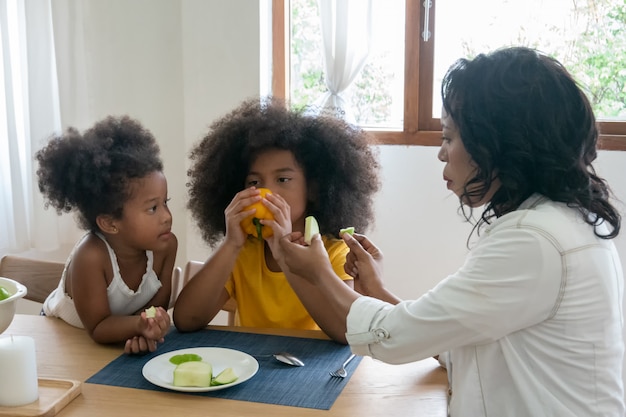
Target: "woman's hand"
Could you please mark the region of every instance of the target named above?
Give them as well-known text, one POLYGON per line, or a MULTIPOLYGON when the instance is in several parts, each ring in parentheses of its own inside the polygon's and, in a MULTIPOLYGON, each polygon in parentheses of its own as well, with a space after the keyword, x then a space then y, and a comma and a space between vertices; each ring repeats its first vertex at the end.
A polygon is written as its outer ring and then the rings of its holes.
POLYGON ((344 266, 344 271, 354 278, 354 289, 362 294, 377 297, 381 292, 384 287, 382 279, 383 273, 383 254, 366 236, 358 234, 351 235, 346 233, 341 236, 351 250, 346 257, 346 262, 344 266))
MULTIPOLYGON (((292 273, 302 277, 313 284, 318 284, 324 274, 325 271, 332 271, 332 267, 329 260, 328 255, 320 235, 318 234, 314 236, 309 246, 304 245, 303 236, 301 232, 294 232, 279 240, 280 247, 283 255, 284 262, 292 273)), ((330 275, 335 276, 334 272, 330 275)))

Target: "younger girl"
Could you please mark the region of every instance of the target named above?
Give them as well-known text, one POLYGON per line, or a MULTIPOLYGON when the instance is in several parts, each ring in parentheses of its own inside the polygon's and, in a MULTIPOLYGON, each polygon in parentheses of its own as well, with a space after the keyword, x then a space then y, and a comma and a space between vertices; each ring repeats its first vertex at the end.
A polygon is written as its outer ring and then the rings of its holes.
POLYGON ((37 173, 39 188, 47 200, 46 204, 55 207, 58 212, 76 211, 79 226, 89 231, 76 245, 68 259, 59 285, 44 302, 43 313, 48 316, 59 317, 73 326, 85 328, 94 341, 101 343, 125 342, 125 353, 155 351, 157 342, 162 341, 170 326, 170 319, 166 311, 171 292, 171 277, 177 249, 177 238, 171 233, 172 217, 167 205, 167 185, 158 146, 152 134, 135 121, 127 117, 108 117, 81 135, 75 128, 69 128, 64 135, 52 138, 48 144, 34 155, 39 164, 37 173), (155 318, 148 318, 144 310, 152 306, 156 307, 155 318))
POLYGON ((343 271, 348 248, 338 237, 339 229, 351 225, 360 231, 367 229, 373 217, 372 196, 378 189, 378 164, 364 131, 334 118, 306 116, 301 112, 287 109, 285 103, 274 99, 251 99, 213 124, 210 131, 192 151, 189 188, 190 198, 188 205, 205 239, 215 250, 203 267, 184 288, 178 298, 174 311, 174 323, 181 332, 202 329, 215 315, 231 296, 237 303, 236 324, 244 326, 319 329, 315 321, 327 313, 326 305, 313 286, 291 287, 286 278, 277 243, 279 238, 292 231, 304 231, 305 217, 313 215, 318 221, 328 255, 336 275, 351 286, 352 278, 343 271), (246 234, 239 223, 256 212, 245 208, 260 201, 274 216, 275 220, 262 222, 273 229, 273 235, 264 240, 246 234), (272 193, 261 199, 258 188, 269 188, 272 193), (298 299, 304 292, 310 293, 305 305, 298 299))

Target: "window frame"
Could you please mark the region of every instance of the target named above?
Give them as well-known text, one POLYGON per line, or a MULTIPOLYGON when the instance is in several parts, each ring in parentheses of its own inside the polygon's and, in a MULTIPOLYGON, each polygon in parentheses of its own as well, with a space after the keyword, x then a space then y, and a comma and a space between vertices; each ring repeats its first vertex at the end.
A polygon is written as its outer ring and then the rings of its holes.
MULTIPOLYGON (((434 63, 434 44, 435 10, 436 0, 431 0, 432 5, 429 10, 429 29, 432 35, 428 42, 422 40, 423 22, 422 16, 423 10, 421 0, 406 0, 405 22, 404 115, 403 129, 397 130, 367 129, 380 144, 403 145, 439 146, 441 142, 441 129, 440 118, 432 118, 434 63)), ((290 0, 272 0, 272 95, 289 100, 290 70, 289 54, 290 32, 290 0)), ((626 150, 626 122, 606 121, 602 120, 597 123, 600 134, 597 148, 604 150, 626 150)))

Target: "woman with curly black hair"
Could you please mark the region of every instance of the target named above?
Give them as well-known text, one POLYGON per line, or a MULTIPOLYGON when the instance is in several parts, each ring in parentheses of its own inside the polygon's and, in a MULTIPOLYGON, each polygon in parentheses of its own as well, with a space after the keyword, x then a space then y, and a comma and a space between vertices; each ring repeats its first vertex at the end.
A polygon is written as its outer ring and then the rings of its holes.
MULTIPOLYGON (((437 355, 446 364, 451 389, 450 416, 625 416, 622 373, 624 354, 623 325, 623 270, 613 240, 621 229, 621 216, 613 204, 609 186, 594 170, 598 132, 590 102, 567 70, 556 60, 531 48, 511 47, 456 62, 443 78, 442 144, 439 152, 446 187, 457 195, 468 219, 472 209, 484 209, 476 226, 481 233, 463 265, 418 300, 402 301, 383 286, 380 250, 362 235, 343 237, 350 248, 346 268, 354 278, 357 292, 336 284, 318 238, 308 248, 297 244, 298 233, 280 240, 285 262, 292 271, 324 294, 329 312, 326 328, 332 337, 348 342, 354 352, 391 363, 406 363, 437 355)), ((410 274, 419 277, 419 255, 410 274)))
POLYGON ((286 279, 277 244, 278 239, 293 230, 304 231, 306 216, 315 216, 336 277, 351 287, 352 279, 343 269, 348 248, 337 236, 341 228, 353 226, 360 231, 366 231, 373 221, 373 195, 379 189, 378 164, 368 135, 361 129, 329 116, 310 116, 301 111, 289 109, 286 102, 272 98, 246 100, 237 108, 212 124, 209 132, 191 151, 192 166, 189 171, 189 207, 204 239, 216 249, 199 273, 192 278, 178 297, 174 311, 174 322, 179 330, 188 331, 202 328, 211 320, 230 297, 237 301, 237 323, 244 326, 319 329, 315 321, 327 312, 316 291, 309 286, 291 287, 286 279), (270 228, 274 235, 259 239, 253 227, 251 236, 240 226, 263 209, 273 213, 274 220, 260 220, 261 227, 270 228), (268 193, 262 199, 259 188, 269 189, 268 193), (247 208, 256 203, 257 210, 247 208))
POLYGON ((46 206, 52 205, 59 213, 74 211, 80 226, 89 232, 76 244, 67 261, 58 288, 52 292, 44 302, 42 313, 48 316, 59 317, 71 325, 86 329, 94 341, 101 343, 125 342, 126 353, 153 351, 169 330, 170 320, 167 311, 171 289, 171 278, 177 250, 177 239, 171 231, 172 217, 167 204, 167 184, 159 154, 159 148, 152 134, 136 121, 126 117, 107 117, 82 134, 70 127, 63 135, 52 137, 47 145, 35 154, 39 167, 37 171, 39 188, 46 199, 46 206), (144 310, 152 306, 156 307, 154 317, 147 317, 144 310))

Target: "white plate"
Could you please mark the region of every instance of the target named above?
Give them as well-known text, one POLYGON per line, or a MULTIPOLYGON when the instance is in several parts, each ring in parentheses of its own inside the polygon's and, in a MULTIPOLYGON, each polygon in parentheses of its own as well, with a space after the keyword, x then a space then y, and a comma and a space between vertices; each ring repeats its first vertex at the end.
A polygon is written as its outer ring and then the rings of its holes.
POLYGON ((143 376, 150 382, 161 387, 184 392, 202 392, 219 390, 237 385, 246 381, 257 373, 259 366, 255 358, 243 352, 231 349, 212 347, 200 347, 198 348, 189 348, 177 350, 165 353, 153 358, 146 363, 142 370, 143 376), (203 387, 181 387, 173 385, 173 373, 176 366, 170 362, 170 358, 179 354, 196 354, 200 356, 204 362, 210 363, 213 368, 213 375, 216 375, 226 368, 231 367, 239 378, 233 383, 215 386, 203 387))

